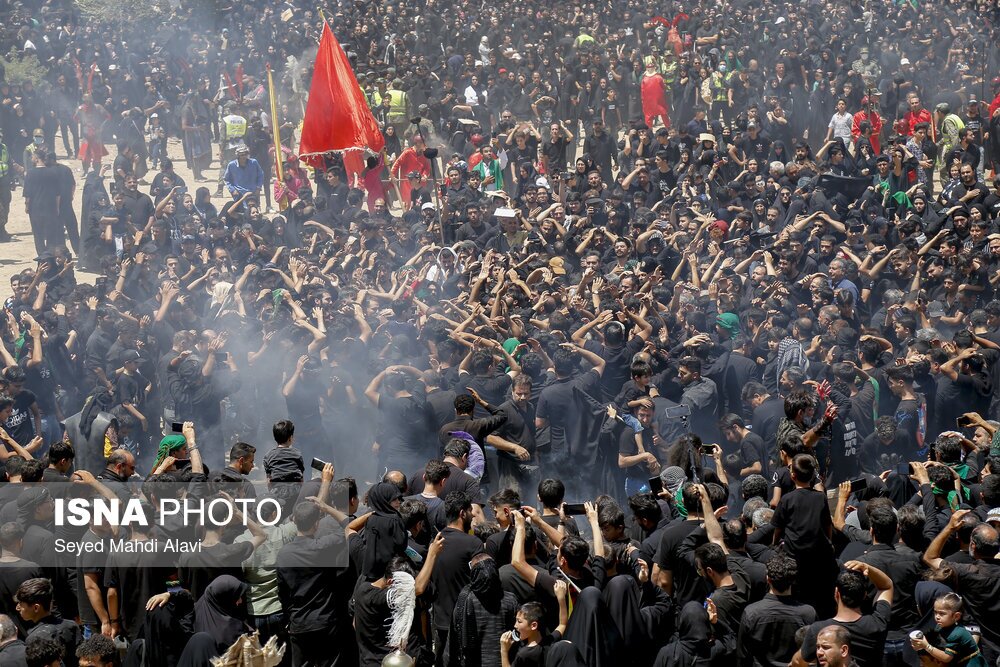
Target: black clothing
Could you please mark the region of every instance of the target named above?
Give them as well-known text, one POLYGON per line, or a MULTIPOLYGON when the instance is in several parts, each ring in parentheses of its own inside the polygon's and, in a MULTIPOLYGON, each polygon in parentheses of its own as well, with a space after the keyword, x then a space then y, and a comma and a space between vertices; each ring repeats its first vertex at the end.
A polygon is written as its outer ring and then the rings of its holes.
POLYGON ((437 592, 433 608, 435 629, 448 631, 451 621, 451 615, 460 592, 470 580, 470 572, 469 563, 472 557, 483 550, 483 543, 478 539, 451 527, 447 527, 440 533, 444 536, 445 544, 435 564, 431 579, 437 592))
POLYGON ((873 667, 883 664, 884 645, 890 614, 890 605, 884 601, 880 601, 875 604, 873 613, 863 615, 857 621, 847 622, 830 619, 813 622, 807 629, 801 650, 804 659, 810 662, 816 661, 816 639, 819 632, 828 625, 838 625, 847 629, 851 638, 851 655, 859 667, 873 667))
POLYGON ((760 665, 764 667, 786 667, 798 648, 795 639, 795 634, 798 629, 816 621, 816 613, 813 608, 790 597, 776 595, 769 593, 764 599, 747 607, 742 617, 737 641, 737 655, 739 667, 749 667, 753 665, 760 665))

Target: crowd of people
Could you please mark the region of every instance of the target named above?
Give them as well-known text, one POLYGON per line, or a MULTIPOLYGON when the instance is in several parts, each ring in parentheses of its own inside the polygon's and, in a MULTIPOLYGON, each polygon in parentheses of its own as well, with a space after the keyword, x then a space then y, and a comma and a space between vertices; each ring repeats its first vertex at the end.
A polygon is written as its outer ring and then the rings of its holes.
POLYGON ((1000 665, 1000 73, 997 0, 964 3, 870 2, 575 3, 356 2, 163 2, 136 21, 102 15, 99 2, 21 0, 0 10, 0 249, 12 207, 23 204, 38 257, 12 277, 0 335, 0 666, 205 667, 256 631, 270 664, 417 667, 606 667, 626 655, 639 666, 1000 665), (57 539, 105 545, 119 535, 97 522, 68 531, 53 523, 54 501, 69 496, 139 499, 155 528, 129 526, 123 536, 139 543, 177 537, 179 528, 157 515, 157 499, 203 495, 277 498, 285 520, 193 529, 205 550, 172 563, 89 555, 53 563, 57 539), (383 149, 298 157, 312 58, 325 21, 341 43, 385 140, 383 149), (417 602, 396 641, 386 634, 406 585, 417 602), (280 91, 273 115, 266 71, 280 91))

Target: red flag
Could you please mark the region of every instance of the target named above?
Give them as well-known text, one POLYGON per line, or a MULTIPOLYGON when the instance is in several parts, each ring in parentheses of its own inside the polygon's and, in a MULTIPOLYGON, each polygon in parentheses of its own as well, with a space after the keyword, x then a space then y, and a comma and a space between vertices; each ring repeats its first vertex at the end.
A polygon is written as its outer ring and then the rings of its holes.
POLYGON ((367 148, 377 152, 383 148, 384 140, 345 54, 328 26, 324 24, 323 33, 316 59, 300 141, 300 158, 318 156, 331 151, 360 150, 367 148))

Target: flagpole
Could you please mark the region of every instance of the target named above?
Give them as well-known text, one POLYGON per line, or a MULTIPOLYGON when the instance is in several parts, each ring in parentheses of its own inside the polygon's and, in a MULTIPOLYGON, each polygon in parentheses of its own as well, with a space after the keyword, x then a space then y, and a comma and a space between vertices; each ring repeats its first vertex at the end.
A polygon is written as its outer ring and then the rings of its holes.
MULTIPOLYGON (((277 110, 277 101, 273 83, 273 78, 270 64, 266 64, 266 68, 268 83, 268 92, 270 100, 271 122, 272 126, 275 157, 275 172, 279 183, 284 183, 282 165, 282 157, 277 110)), ((278 202, 279 210, 283 211, 288 206, 284 197, 278 202)))

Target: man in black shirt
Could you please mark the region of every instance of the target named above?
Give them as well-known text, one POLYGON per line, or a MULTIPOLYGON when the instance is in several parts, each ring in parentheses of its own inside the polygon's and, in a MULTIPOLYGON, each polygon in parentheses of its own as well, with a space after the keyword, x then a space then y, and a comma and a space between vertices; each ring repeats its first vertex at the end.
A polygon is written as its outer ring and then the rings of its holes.
POLYGON ((34 240, 36 252, 40 255, 46 251, 65 244, 61 214, 64 207, 72 207, 72 201, 61 202, 62 180, 61 173, 52 167, 44 166, 45 149, 37 149, 33 154, 34 168, 28 169, 24 181, 24 198, 34 240))
POLYGON ((847 629, 851 636, 854 659, 859 667, 873 667, 883 664, 884 643, 889 622, 893 597, 893 585, 891 579, 879 569, 858 561, 849 561, 843 566, 847 568, 838 575, 836 586, 837 613, 832 619, 813 622, 807 629, 800 652, 800 657, 809 663, 816 662, 816 641, 818 633, 829 625, 839 625, 847 629), (875 585, 877 595, 871 615, 862 613, 861 608, 865 601, 868 589, 868 581, 875 585))
POLYGON ((460 394, 454 399, 455 419, 441 426, 438 433, 439 440, 443 446, 453 437, 451 434, 458 431, 469 433, 481 447, 485 446, 487 437, 505 423, 507 419, 506 413, 483 400, 475 390, 470 388, 471 396, 467 394, 460 394), (489 413, 489 417, 478 419, 473 418, 474 409, 477 403, 489 413))
POLYGON ((507 419, 496 432, 487 436, 486 443, 498 449, 499 488, 511 488, 518 491, 532 489, 535 485, 530 482, 537 469, 532 463, 535 455, 535 408, 531 401, 532 381, 528 374, 520 373, 512 379, 511 398, 498 407, 507 419))
POLYGON ((42 434, 41 425, 41 414, 34 393, 24 388, 26 377, 24 369, 19 366, 10 366, 5 369, 0 377, 0 389, 2 393, 13 399, 12 410, 2 425, 7 434, 22 446, 27 446, 34 437, 42 434))
MULTIPOLYGON (((867 509, 872 543, 857 560, 883 571, 891 580, 893 588, 891 613, 885 645, 885 663, 896 664, 905 656, 911 657, 907 634, 910 629, 915 626, 918 620, 914 597, 915 587, 920 578, 921 570, 919 555, 903 545, 896 545, 898 521, 891 505, 882 505, 870 502, 867 509)), ((842 483, 840 493, 845 493, 842 483)))
POLYGON ((682 499, 684 507, 688 508, 687 518, 666 528, 662 534, 655 558, 651 578, 657 585, 674 598, 676 606, 681 607, 688 602, 703 600, 710 592, 710 588, 703 578, 699 576, 693 559, 683 558, 679 551, 680 546, 688 536, 702 524, 702 503, 695 484, 686 483, 682 488, 682 499))
POLYGON ((767 562, 767 580, 771 591, 763 600, 749 605, 743 613, 737 639, 737 655, 739 667, 749 667, 753 665, 784 665, 790 662, 797 649, 796 636, 797 630, 816 621, 816 611, 810 606, 800 602, 791 596, 791 589, 798 577, 798 567, 794 559, 781 555, 777 555, 767 562))
POLYGON ((64 648, 64 666, 74 667, 78 664, 75 653, 76 647, 82 639, 79 626, 72 620, 62 618, 56 611, 52 610, 53 592, 52 582, 45 578, 35 578, 23 582, 15 594, 18 613, 31 627, 26 636, 26 641, 30 642, 33 638, 44 638, 58 641, 64 648))
POLYGON ((758 382, 751 382, 744 386, 742 396, 744 403, 748 403, 753 411, 751 421, 751 430, 760 437, 769 448, 769 455, 772 464, 777 463, 774 459, 778 448, 773 445, 776 441, 779 423, 784 417, 784 401, 780 396, 770 394, 764 385, 758 382))
POLYGON ((613 182, 612 173, 612 162, 616 161, 615 140, 604 129, 604 122, 599 118, 594 118, 593 123, 593 132, 585 139, 583 150, 588 153, 601 174, 602 180, 607 183, 613 182))
POLYGON ((277 558, 277 572, 278 594, 283 610, 288 615, 288 629, 294 663, 343 667, 348 654, 345 648, 351 643, 350 620, 342 617, 343 600, 339 599, 337 593, 342 587, 338 580, 344 574, 347 563, 347 543, 344 533, 334 532, 319 538, 315 537, 322 510, 341 522, 347 517, 324 503, 301 502, 295 506, 292 518, 297 530, 297 537, 280 549, 277 558))
POLYGON ((799 595, 823 616, 832 616, 833 580, 836 575, 836 566, 830 541, 833 525, 825 493, 812 488, 817 466, 814 458, 809 454, 797 454, 792 461, 791 472, 796 488, 787 494, 782 494, 771 522, 774 527, 773 544, 778 545, 783 541, 787 553, 797 560, 799 574, 799 595))
POLYGON ((431 576, 437 595, 433 606, 435 641, 435 658, 437 667, 442 667, 445 647, 451 622, 451 617, 458 594, 471 579, 470 564, 472 557, 483 551, 483 544, 479 539, 469 534, 473 520, 473 507, 472 500, 466 493, 457 492, 448 494, 445 498, 445 513, 447 526, 441 533, 444 543, 431 576))
POLYGON ((747 429, 743 419, 737 415, 731 413, 724 416, 720 422, 720 429, 725 440, 730 443, 738 443, 738 452, 742 461, 742 466, 739 477, 744 478, 751 474, 760 474, 766 479, 770 479, 770 470, 769 453, 761 436, 747 429))
POLYGON ((712 584, 713 590, 711 598, 715 604, 719 617, 719 621, 731 632, 735 633, 738 629, 743 611, 749 602, 750 584, 748 576, 737 566, 731 568, 726 553, 722 547, 716 544, 708 543, 700 546, 695 550, 694 555, 699 574, 712 584))

